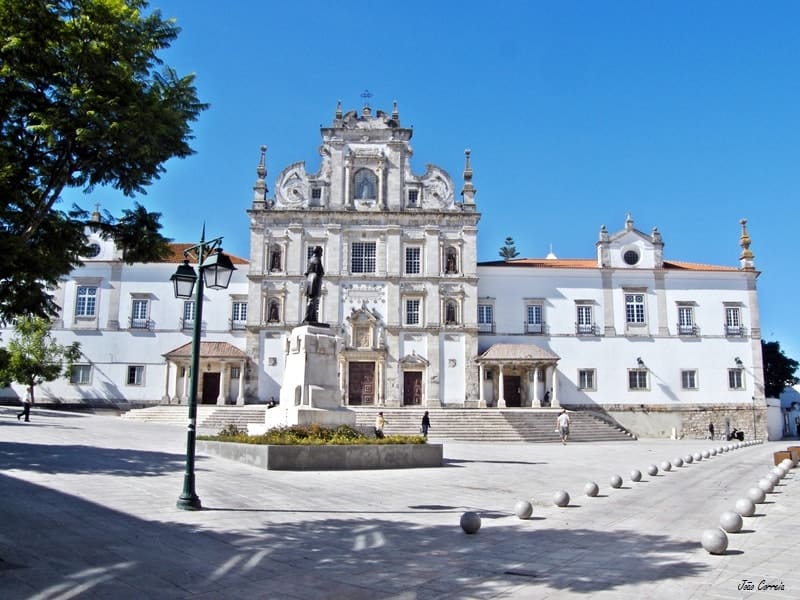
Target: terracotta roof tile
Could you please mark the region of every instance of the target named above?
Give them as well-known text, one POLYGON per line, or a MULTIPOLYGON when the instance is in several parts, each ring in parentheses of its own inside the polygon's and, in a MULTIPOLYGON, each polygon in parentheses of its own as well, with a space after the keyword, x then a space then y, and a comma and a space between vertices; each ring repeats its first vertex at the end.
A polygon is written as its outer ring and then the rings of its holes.
POLYGON ((544 349, 532 344, 522 344, 498 343, 493 345, 478 357, 482 360, 559 360, 558 356, 544 349))
MULTIPOLYGON (((184 259, 184 251, 189 248, 197 244, 192 243, 176 243, 174 242, 169 244, 171 254, 161 261, 165 263, 181 263, 184 259)), ((250 262, 249 261, 235 255, 225 252, 230 258, 234 265, 247 264, 250 262)))
MULTIPOLYGON (((200 356, 204 358, 234 358, 247 359, 248 355, 243 351, 239 349, 227 342, 216 342, 200 341, 200 356)), ((163 355, 168 358, 187 358, 191 357, 192 343, 190 342, 172 350, 163 355)))

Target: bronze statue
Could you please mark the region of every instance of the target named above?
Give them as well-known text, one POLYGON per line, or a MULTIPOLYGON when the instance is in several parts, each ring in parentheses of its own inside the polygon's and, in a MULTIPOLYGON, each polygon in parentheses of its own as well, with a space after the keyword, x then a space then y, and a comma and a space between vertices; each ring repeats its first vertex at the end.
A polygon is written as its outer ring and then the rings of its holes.
POLYGON ((312 256, 309 260, 305 275, 307 280, 305 290, 307 301, 305 317, 303 322, 307 324, 319 324, 319 300, 321 293, 322 283, 324 272, 321 258, 323 252, 321 246, 316 246, 313 250, 312 256))

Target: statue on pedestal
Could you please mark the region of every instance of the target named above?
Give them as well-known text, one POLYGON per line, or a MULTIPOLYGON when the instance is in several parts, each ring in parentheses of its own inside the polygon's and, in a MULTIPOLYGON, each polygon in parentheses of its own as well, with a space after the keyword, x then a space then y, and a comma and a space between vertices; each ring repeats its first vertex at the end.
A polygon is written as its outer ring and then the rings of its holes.
POLYGON ((319 299, 321 294, 324 271, 321 258, 323 251, 321 246, 316 246, 313 250, 312 256, 309 260, 305 274, 306 278, 305 296, 307 297, 307 302, 305 316, 303 323, 319 325, 319 299))

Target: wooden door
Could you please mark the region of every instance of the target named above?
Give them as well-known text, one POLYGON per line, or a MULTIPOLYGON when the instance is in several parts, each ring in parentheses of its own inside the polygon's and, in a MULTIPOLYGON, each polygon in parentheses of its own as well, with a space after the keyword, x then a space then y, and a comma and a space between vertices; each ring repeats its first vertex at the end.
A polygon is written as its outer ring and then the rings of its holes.
POLYGON ((422 395, 422 372, 404 372, 403 405, 421 405, 422 395))
POLYGON ((374 389, 375 385, 374 378, 374 363, 370 362, 350 362, 348 366, 349 367, 348 388, 348 404, 353 405, 369 405, 374 404, 374 389))
POLYGON ((520 376, 504 376, 504 394, 505 402, 507 407, 521 407, 521 380, 520 376))
POLYGON ((220 372, 207 372, 203 374, 202 383, 201 404, 216 404, 220 389, 220 372))

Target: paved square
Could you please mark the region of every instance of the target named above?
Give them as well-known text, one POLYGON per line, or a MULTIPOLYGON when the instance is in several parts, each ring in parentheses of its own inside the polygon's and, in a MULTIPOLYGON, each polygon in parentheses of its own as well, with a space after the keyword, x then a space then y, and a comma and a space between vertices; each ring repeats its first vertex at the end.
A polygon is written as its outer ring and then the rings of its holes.
POLYGON ((704 440, 642 440, 635 442, 566 445, 461 443, 443 441, 446 466, 432 469, 326 472, 268 472, 213 456, 197 455, 197 492, 205 509, 186 513, 174 508, 183 484, 185 430, 180 427, 129 422, 111 417, 33 410, 31 423, 17 423, 14 407, 0 407, 0 597, 13 599, 122 598, 428 599, 551 598, 800 598, 797 549, 800 532, 800 469, 791 471, 730 540, 726 555, 710 555, 699 545, 703 529, 716 527, 720 516, 772 469, 772 454, 793 442, 772 442, 728 452, 654 476, 646 475, 647 466, 728 443, 704 440), (482 514, 482 528, 470 536, 459 528, 460 515, 468 509, 482 514), (512 511, 519 499, 529 499, 535 507, 531 519, 519 520, 512 511), (552 494, 561 488, 572 496, 565 509, 552 505, 552 494), (584 484, 592 480, 601 488, 595 499, 583 495, 584 484), (617 473, 625 480, 621 489, 612 489, 608 480, 617 473), (644 473, 640 483, 629 480, 632 468, 644 473))

